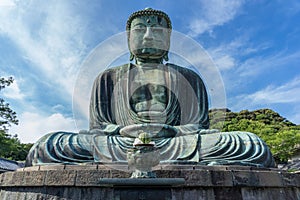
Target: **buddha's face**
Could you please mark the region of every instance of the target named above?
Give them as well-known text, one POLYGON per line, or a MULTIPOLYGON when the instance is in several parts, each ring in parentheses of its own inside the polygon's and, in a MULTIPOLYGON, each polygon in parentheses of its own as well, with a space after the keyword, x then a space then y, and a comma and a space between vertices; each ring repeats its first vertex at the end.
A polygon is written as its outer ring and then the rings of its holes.
POLYGON ((129 40, 129 44, 130 50, 133 55, 138 58, 151 59, 159 59, 163 57, 167 52, 169 48, 170 35, 165 18, 153 15, 147 16, 139 16, 132 20, 130 28, 129 40))

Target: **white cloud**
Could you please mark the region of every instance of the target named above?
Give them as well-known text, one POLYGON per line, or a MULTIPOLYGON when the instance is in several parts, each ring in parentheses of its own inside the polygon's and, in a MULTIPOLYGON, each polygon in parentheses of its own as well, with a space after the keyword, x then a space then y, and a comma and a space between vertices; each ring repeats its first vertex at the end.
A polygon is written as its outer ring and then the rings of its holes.
POLYGON ((189 35, 196 36, 203 33, 207 31, 210 33, 215 26, 220 26, 233 19, 239 11, 243 3, 243 1, 239 0, 202 0, 200 8, 201 8, 197 14, 197 16, 191 21, 190 26, 189 25, 191 31, 189 35))
POLYGON ((59 113, 55 113, 51 115, 44 115, 37 113, 29 112, 25 112, 20 115, 19 120, 20 122, 18 126, 13 125, 9 131, 9 133, 14 134, 18 134, 18 136, 23 143, 33 143, 35 142, 44 135, 51 132, 58 131, 78 132, 75 126, 75 124, 73 118, 65 117, 61 114, 59 113))
POLYGON ((236 49, 234 47, 229 49, 227 44, 227 46, 220 45, 222 46, 220 46, 216 48, 208 49, 208 51, 213 60, 218 68, 222 71, 229 70, 235 67, 237 60, 236 62, 234 51, 236 51, 236 49))
MULTIPOLYGON (((297 114, 299 110, 295 108, 300 104, 300 77, 296 77, 296 78, 282 85, 277 86, 275 85, 270 85, 261 90, 255 92, 251 94, 245 94, 234 97, 230 101, 232 105, 232 110, 255 109, 267 107, 270 108, 274 107, 279 104, 284 105, 289 109, 289 114, 293 120, 298 120, 297 114)), ((298 121, 293 121, 294 123, 298 121)), ((299 119, 298 122, 299 123, 299 119)))
POLYGON ((253 77, 258 75, 269 70, 269 69, 279 67, 285 67, 291 64, 292 63, 298 62, 300 58, 300 52, 288 53, 284 51, 278 53, 270 56, 254 56, 242 63, 241 64, 237 70, 237 72, 240 76, 244 77, 248 76, 249 77, 253 77))
POLYGON ((220 70, 227 70, 233 68, 235 65, 235 59, 229 55, 224 55, 215 60, 216 65, 218 66, 220 70))
MULTIPOLYGON (((209 53, 216 64, 221 71, 226 71, 234 69, 238 68, 236 67, 242 68, 245 63, 241 63, 240 59, 244 56, 249 56, 253 57, 252 55, 260 51, 267 50, 270 46, 270 44, 266 43, 262 43, 258 45, 254 45, 250 40, 249 36, 245 35, 242 35, 237 38, 231 41, 228 41, 219 45, 215 47, 211 47, 207 49, 208 53, 209 53)), ((250 60, 246 60, 247 63, 250 60)))
POLYGON ((0 0, 0 6, 15 6, 15 2, 12 0, 0 0))
POLYGON ((74 9, 70 9, 68 4, 64 2, 45 4, 34 1, 18 3, 14 8, 0 14, 0 33, 4 34, 14 42, 21 51, 24 57, 34 65, 31 65, 39 76, 41 78, 53 84, 61 85, 56 89, 66 95, 65 91, 70 97, 79 66, 85 54, 86 46, 83 41, 85 31, 85 22, 79 17, 74 9))
POLYGON ((293 80, 285 84, 280 86, 276 86, 272 85, 268 86, 264 89, 248 96, 247 98, 248 98, 252 101, 257 104, 272 103, 270 104, 277 103, 300 103, 300 77, 298 77, 293 80))
POLYGON ((21 93, 17 80, 14 80, 14 81, 9 87, 5 88, 5 90, 3 92, 4 97, 18 100, 22 100, 24 98, 24 94, 22 93, 21 93))

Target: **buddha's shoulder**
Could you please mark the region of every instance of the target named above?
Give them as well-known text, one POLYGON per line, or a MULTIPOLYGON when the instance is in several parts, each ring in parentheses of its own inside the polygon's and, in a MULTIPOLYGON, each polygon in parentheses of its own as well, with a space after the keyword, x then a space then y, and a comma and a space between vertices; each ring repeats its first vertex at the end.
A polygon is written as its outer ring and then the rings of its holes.
POLYGON ((130 68, 131 64, 123 64, 123 65, 112 67, 106 69, 98 74, 97 79, 102 78, 100 77, 113 76, 117 73, 120 73, 121 71, 121 73, 126 71, 130 68))
POLYGON ((126 63, 128 64, 119 65, 121 66, 116 66, 109 68, 104 71, 104 73, 113 73, 123 71, 127 71, 130 67, 132 64, 130 63, 126 63))
POLYGON ((186 76, 200 77, 200 75, 196 72, 193 70, 189 68, 180 66, 172 63, 167 63, 166 65, 170 68, 174 70, 178 71, 182 74, 186 76))

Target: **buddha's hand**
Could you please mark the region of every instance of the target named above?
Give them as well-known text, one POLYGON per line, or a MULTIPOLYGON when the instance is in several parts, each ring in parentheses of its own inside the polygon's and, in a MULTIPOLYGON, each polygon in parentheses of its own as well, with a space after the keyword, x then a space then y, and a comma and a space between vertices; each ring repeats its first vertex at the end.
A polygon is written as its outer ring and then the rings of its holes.
POLYGON ((99 135, 105 135, 103 131, 104 130, 98 129, 93 129, 91 130, 81 130, 80 129, 79 134, 92 135, 96 134, 99 135))
POLYGON ((217 129, 202 129, 200 132, 200 134, 208 134, 221 132, 217 129))
POLYGON ((174 127, 178 130, 178 134, 177 136, 185 135, 204 134, 209 134, 219 132, 219 130, 215 129, 204 129, 198 126, 200 125, 197 124, 188 124, 184 125, 176 126, 174 127))
POLYGON ((80 130, 79 133, 80 134, 100 135, 119 135, 119 132, 121 127, 119 125, 109 124, 107 125, 106 125, 102 127, 97 128, 89 130, 80 130))
POLYGON ((138 138, 139 134, 141 131, 149 133, 151 138, 161 138, 172 137, 176 136, 177 132, 177 130, 175 127, 164 124, 157 124, 152 123, 148 124, 138 124, 126 126, 120 130, 120 134, 123 136, 128 137, 138 138))

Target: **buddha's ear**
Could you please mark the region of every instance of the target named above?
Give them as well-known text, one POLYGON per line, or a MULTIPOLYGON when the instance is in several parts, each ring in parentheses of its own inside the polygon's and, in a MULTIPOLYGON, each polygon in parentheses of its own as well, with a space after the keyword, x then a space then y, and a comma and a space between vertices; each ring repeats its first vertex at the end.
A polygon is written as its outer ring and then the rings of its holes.
POLYGON ((168 50, 163 57, 163 58, 165 61, 169 61, 168 54, 168 50))
POLYGON ((130 60, 131 62, 134 58, 134 56, 131 52, 130 54, 130 60))

